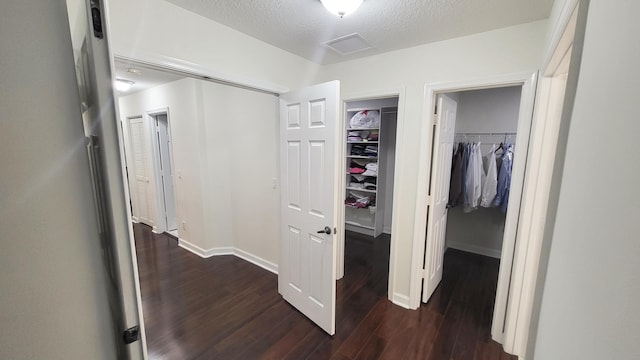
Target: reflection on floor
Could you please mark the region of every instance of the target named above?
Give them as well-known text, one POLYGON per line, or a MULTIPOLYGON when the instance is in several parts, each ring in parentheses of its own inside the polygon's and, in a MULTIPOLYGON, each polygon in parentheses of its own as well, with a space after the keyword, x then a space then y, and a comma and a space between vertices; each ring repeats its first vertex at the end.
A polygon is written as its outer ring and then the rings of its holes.
POLYGON ((498 266, 497 260, 455 251, 448 251, 445 260, 445 278, 429 302, 413 312, 394 305, 387 299, 389 235, 373 239, 353 233, 348 233, 345 254, 345 277, 338 282, 336 333, 333 337, 327 335, 282 299, 277 292, 277 276, 234 256, 220 256, 204 259, 178 247, 175 239, 165 234, 153 234, 147 225, 134 224, 148 348, 150 359, 423 359, 512 359, 501 351, 500 345, 490 340, 489 332, 498 266))

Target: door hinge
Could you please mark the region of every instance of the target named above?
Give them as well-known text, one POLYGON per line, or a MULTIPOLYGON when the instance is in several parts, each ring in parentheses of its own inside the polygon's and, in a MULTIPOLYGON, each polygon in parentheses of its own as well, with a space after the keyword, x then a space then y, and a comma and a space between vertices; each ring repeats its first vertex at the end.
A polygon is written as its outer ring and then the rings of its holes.
POLYGON ((427 279, 428 277, 427 269, 421 269, 419 276, 423 279, 427 279))
POLYGON ((427 194, 426 200, 426 204, 427 206, 431 206, 432 204, 432 196, 428 195, 427 194))
POLYGON ((138 340, 139 340, 139 327, 140 326, 136 325, 132 327, 127 329, 123 332, 123 339, 125 343, 126 344, 130 344, 138 340))
POLYGON ((433 116, 433 125, 437 125, 438 121, 438 116, 439 115, 435 114, 433 116))

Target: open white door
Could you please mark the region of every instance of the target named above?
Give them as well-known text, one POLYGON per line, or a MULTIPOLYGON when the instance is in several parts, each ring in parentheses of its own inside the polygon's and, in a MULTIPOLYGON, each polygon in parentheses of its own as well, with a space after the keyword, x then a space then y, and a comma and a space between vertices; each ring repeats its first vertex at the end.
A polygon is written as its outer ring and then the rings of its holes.
POLYGON ((454 100, 445 95, 438 95, 437 114, 435 118, 431 167, 431 181, 429 185, 429 203, 426 233, 426 241, 424 263, 424 276, 422 301, 427 302, 442 278, 448 208, 447 208, 449 193, 456 116, 457 104, 454 100))
POLYGON ((337 129, 339 110, 339 81, 333 81, 302 89, 282 95, 280 101, 281 219, 280 262, 278 272, 278 288, 284 299, 290 303, 329 334, 333 335, 335 331, 336 271, 336 252, 335 229, 337 222, 338 198, 335 193, 337 178, 336 142, 338 134, 337 129))

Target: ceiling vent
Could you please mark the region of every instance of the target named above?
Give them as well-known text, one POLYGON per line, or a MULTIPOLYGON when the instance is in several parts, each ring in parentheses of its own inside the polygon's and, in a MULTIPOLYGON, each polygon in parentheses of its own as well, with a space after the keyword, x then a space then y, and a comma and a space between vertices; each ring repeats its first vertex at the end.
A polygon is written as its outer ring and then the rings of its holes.
POLYGON ((353 33, 345 36, 339 37, 324 44, 339 54, 345 55, 369 49, 373 48, 361 35, 357 33, 353 33))

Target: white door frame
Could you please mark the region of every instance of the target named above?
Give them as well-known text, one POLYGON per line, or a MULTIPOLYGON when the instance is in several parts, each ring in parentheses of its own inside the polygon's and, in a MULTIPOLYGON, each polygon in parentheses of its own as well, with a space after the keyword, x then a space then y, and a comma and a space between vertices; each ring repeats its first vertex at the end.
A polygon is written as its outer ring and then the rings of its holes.
POLYGON ((538 91, 531 136, 530 153, 527 162, 527 174, 523 196, 523 201, 520 219, 521 229, 519 229, 514 258, 514 263, 507 318, 513 320, 506 323, 503 342, 505 349, 524 358, 529 347, 531 324, 536 294, 538 277, 541 272, 540 265, 543 237, 545 232, 548 206, 556 149, 559 137, 562 109, 564 105, 567 76, 570 65, 578 15, 579 0, 570 0, 565 3, 560 16, 559 26, 554 30, 551 52, 547 55, 539 81, 538 91))
MULTIPOLYGON (((398 108, 396 124, 396 137, 395 166, 394 173, 398 175, 399 164, 402 160, 397 156, 403 152, 398 148, 402 147, 402 141, 398 141, 398 137, 402 135, 405 124, 404 109, 405 96, 406 88, 394 88, 362 93, 348 94, 342 97, 339 125, 339 133, 338 150, 341 164, 340 169, 346 169, 346 155, 347 147, 345 141, 339 141, 346 138, 346 124, 345 113, 348 102, 374 100, 384 98, 398 97, 398 108)), ((388 299, 393 302, 393 295, 395 291, 396 268, 398 252, 398 242, 397 237, 398 217, 393 215, 392 220, 389 262, 388 299)), ((344 275, 345 226, 345 206, 340 206, 338 210, 337 263, 336 278, 341 279, 344 275)), ((339 197, 344 201, 344 195, 346 192, 346 183, 343 175, 338 180, 336 188, 339 197)), ((394 181, 393 190, 393 198, 392 213, 397 215, 398 211, 397 195, 398 191, 398 181, 394 181)))
MULTIPOLYGON (((156 116, 161 115, 166 115, 169 138, 171 138, 170 119, 169 107, 165 107, 159 109, 151 110, 145 112, 145 118, 150 122, 151 152, 153 167, 153 171, 155 195, 155 206, 154 210, 156 221, 153 228, 153 233, 162 233, 167 231, 167 223, 164 206, 164 190, 162 181, 161 160, 159 152, 159 147, 157 133, 158 127, 155 121, 156 116)), ((171 167, 170 171, 174 175, 173 151, 171 147, 169 150, 171 167)), ((176 196, 175 187, 172 181, 171 185, 174 190, 174 203, 176 196)), ((177 204, 174 204, 177 216, 177 204)))
MULTIPOLYGON (((516 142, 518 145, 515 150, 509 204, 507 212, 500 264, 500 268, 492 326, 492 338, 502 344, 502 325, 505 321, 507 302, 516 235, 525 175, 525 167, 531 126, 536 85, 537 73, 533 72, 526 72, 492 77, 483 79, 425 84, 425 105, 423 109, 423 131, 421 135, 416 208, 411 270, 413 275, 410 280, 410 307, 414 309, 419 308, 423 273, 422 269, 425 244, 425 233, 427 214, 427 186, 431 165, 431 148, 433 121, 433 115, 437 94, 451 92, 484 89, 509 86, 522 86, 516 142)), ((506 319, 507 323, 514 319, 506 319)))

